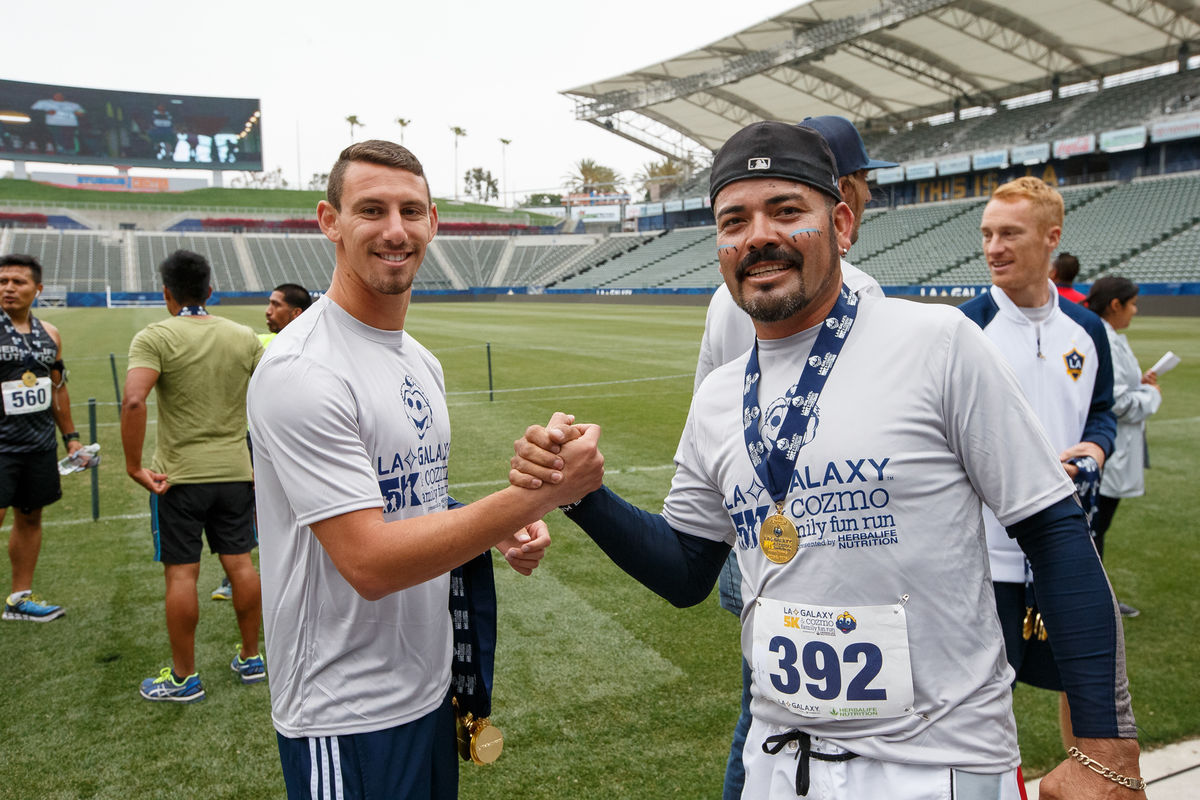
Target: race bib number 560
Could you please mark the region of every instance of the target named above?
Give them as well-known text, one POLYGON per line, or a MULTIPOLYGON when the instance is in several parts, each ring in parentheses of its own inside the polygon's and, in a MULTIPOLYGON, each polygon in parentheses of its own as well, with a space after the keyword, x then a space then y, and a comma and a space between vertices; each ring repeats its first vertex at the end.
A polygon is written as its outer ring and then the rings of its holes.
POLYGON ((0 394, 2 394, 5 413, 10 416, 33 413, 47 410, 51 403, 51 380, 47 377, 39 377, 32 386, 27 385, 21 380, 3 381, 0 385, 0 394))
POLYGON ((901 605, 842 607, 818 606, 757 598, 753 634, 754 682, 764 697, 801 716, 850 718, 895 717, 912 714, 914 696, 905 612, 901 605))

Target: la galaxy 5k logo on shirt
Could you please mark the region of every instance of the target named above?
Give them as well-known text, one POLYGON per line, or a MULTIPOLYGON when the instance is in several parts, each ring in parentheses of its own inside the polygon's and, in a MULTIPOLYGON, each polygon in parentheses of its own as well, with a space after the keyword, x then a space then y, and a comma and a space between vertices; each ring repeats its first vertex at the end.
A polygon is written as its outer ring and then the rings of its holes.
MULTIPOLYGON (((828 546, 844 549, 891 545, 899 542, 894 516, 886 511, 891 498, 885 484, 894 477, 887 468, 891 458, 877 456, 872 458, 843 459, 822 464, 797 465, 788 489, 787 513, 798 529, 801 548, 828 546)), ((774 509, 769 495, 756 478, 749 487, 738 486, 726 500, 726 507, 737 531, 737 547, 746 551, 758 548, 758 533, 765 519, 774 509)), ((819 406, 812 405, 815 397, 797 397, 794 386, 770 404, 760 423, 761 452, 775 449, 788 407, 805 407, 810 413, 808 427, 793 443, 799 450, 816 437, 820 419, 819 406)))
POLYGON ((449 442, 424 442, 426 435, 434 426, 433 409, 426 394, 411 376, 404 377, 401 399, 403 413, 416 434, 417 444, 403 453, 395 452, 389 457, 378 456, 376 466, 380 491, 385 503, 384 513, 442 502, 448 493, 448 468, 449 442))

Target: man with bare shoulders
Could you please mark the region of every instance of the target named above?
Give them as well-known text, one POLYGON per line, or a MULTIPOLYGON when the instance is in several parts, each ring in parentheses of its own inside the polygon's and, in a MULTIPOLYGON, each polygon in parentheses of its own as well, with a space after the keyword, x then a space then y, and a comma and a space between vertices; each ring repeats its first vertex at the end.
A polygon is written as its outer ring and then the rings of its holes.
POLYGON ((61 337, 56 327, 32 315, 33 303, 42 290, 42 266, 34 256, 11 254, 0 257, 0 392, 3 396, 3 415, 0 419, 0 524, 8 507, 13 507, 14 517, 8 548, 13 578, 3 613, 3 620, 45 622, 64 616, 64 608, 44 601, 32 594, 32 581, 42 542, 42 509, 60 499, 62 495, 57 463, 56 425, 61 434, 68 455, 74 455, 82 446, 71 416, 61 337))

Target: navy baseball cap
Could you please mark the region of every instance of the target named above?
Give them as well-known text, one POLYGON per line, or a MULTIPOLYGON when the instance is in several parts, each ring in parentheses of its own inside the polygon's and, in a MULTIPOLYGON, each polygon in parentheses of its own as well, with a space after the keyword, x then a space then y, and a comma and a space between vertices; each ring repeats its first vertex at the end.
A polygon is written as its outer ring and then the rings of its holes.
POLYGON ((826 141, 817 131, 793 124, 775 121, 760 121, 752 124, 735 133, 721 148, 715 156, 710 175, 710 199, 715 206, 715 199, 720 190, 732 182, 747 179, 766 177, 780 178, 804 184, 830 196, 836 201, 842 200, 838 184, 833 153, 826 141))
POLYGON ((858 131, 848 119, 834 115, 805 118, 799 125, 816 131, 826 140, 834 156, 839 177, 849 175, 862 169, 870 169, 896 167, 897 163, 872 159, 868 156, 865 145, 858 131))

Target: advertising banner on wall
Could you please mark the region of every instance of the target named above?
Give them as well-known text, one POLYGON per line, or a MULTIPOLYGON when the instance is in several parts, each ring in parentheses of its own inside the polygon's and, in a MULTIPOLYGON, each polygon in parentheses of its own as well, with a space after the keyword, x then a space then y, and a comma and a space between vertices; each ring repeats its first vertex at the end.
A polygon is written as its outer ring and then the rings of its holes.
POLYGON ((1086 135, 1058 140, 1053 142, 1053 154, 1056 159, 1063 159, 1079 155, 1091 154, 1096 151, 1096 137, 1093 133, 1086 135))
POLYGON ((213 97, 121 91, 0 80, 0 159, 58 163, 187 169, 262 171, 263 165, 260 102, 256 99, 213 97))
POLYGON ((1118 152, 1128 150, 1139 149, 1145 146, 1147 135, 1147 129, 1143 126, 1136 126, 1102 132, 1099 138, 1099 147, 1102 152, 1118 152))
POLYGON ((905 168, 905 175, 908 180, 916 180, 934 177, 936 174, 936 163, 932 161, 907 165, 905 168))
POLYGON ((881 185, 902 182, 905 178, 905 170, 903 166, 899 166, 891 168, 881 168, 874 171, 874 174, 876 183, 881 185))
POLYGON ((1000 150, 977 153, 972 156, 972 161, 973 169, 977 170, 994 169, 1001 169, 1006 168, 1009 164, 1007 150, 1002 149, 1000 150))
POLYGON ((1040 143, 1010 148, 1011 163, 1016 164, 1032 164, 1043 163, 1050 160, 1050 147, 1049 143, 1040 143))
POLYGON ((1155 143, 1190 138, 1200 137, 1200 116, 1191 116, 1186 118, 1155 123, 1150 128, 1150 140, 1155 143))
POLYGON ((938 163, 938 175, 949 175, 965 173, 970 171, 971 167, 971 161, 970 156, 962 156, 940 160, 938 163))

